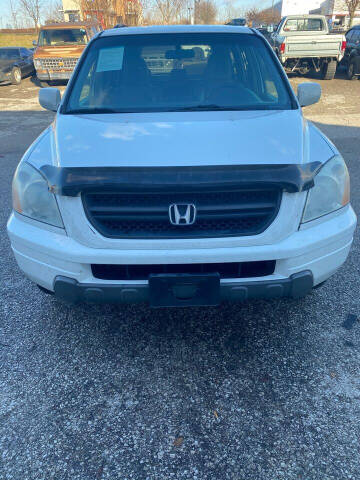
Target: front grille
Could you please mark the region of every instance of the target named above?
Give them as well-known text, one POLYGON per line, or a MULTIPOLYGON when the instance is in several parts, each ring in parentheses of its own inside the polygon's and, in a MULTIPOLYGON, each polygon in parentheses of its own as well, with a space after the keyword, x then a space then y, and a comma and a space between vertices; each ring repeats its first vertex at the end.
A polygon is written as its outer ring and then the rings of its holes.
POLYGON ((276 261, 260 261, 256 262, 226 263, 181 264, 161 265, 117 265, 95 264, 91 265, 93 277, 104 280, 147 280, 150 274, 194 274, 219 273, 220 277, 225 279, 238 278, 251 278, 268 276, 274 273, 276 261))
POLYGON ((44 58, 40 59, 42 67, 45 69, 55 70, 74 69, 78 60, 78 58, 44 58))
POLYGON ((103 236, 113 238, 139 238, 150 239, 173 238, 188 238, 242 236, 257 235, 263 232, 274 220, 278 212, 281 199, 281 189, 241 189, 232 191, 209 191, 145 193, 96 192, 83 194, 82 198, 85 211, 90 222, 103 236), (194 204, 197 211, 196 222, 191 225, 172 225, 169 216, 169 207, 173 204, 194 204))

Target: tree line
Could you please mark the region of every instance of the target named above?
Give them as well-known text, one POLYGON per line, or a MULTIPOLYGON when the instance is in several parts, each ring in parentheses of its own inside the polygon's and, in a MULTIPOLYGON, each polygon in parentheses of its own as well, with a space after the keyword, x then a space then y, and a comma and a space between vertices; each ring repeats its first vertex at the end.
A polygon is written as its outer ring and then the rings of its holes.
MULTIPOLYGON (((118 23, 114 19, 114 7, 116 2, 117 18, 121 17, 125 24, 130 7, 140 9, 136 13, 137 22, 143 24, 161 24, 184 23, 206 24, 223 23, 233 18, 245 17, 250 25, 267 24, 277 24, 280 20, 280 12, 273 7, 262 9, 258 7, 258 3, 247 9, 236 8, 235 0, 225 0, 221 7, 213 0, 141 0, 137 3, 132 1, 124 0, 76 0, 79 5, 79 10, 86 11, 101 11, 106 27, 112 27, 114 23, 118 23)), ((18 29, 32 26, 38 29, 41 23, 64 20, 61 0, 8 0, 8 27, 18 29)), ((351 27, 357 11, 360 7, 360 0, 344 0, 344 7, 348 9, 351 27)))

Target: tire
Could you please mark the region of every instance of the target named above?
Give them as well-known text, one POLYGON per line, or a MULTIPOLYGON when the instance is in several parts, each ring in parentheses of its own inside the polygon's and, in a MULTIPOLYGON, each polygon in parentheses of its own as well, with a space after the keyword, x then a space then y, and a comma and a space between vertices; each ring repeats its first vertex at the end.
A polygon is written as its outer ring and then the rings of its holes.
POLYGON ((11 78, 11 83, 14 85, 19 85, 21 82, 21 78, 22 78, 21 74, 21 70, 17 67, 14 67, 12 70, 10 80, 11 78))
POLYGON ((348 80, 355 80, 358 78, 355 74, 355 70, 356 70, 355 66, 355 62, 354 61, 350 61, 347 67, 346 75, 348 80))
POLYGON ((315 69, 316 68, 311 68, 307 75, 305 75, 309 78, 317 78, 317 73, 315 69))
POLYGON ((322 71, 322 79, 325 80, 330 80, 334 79, 337 67, 337 61, 333 60, 329 61, 331 62, 325 63, 323 64, 322 71))

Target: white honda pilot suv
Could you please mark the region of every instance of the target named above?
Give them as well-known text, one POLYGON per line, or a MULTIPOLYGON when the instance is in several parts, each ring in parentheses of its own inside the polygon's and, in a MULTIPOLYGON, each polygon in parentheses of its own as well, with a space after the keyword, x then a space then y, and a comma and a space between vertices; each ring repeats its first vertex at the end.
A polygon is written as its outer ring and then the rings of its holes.
POLYGON ((312 123, 305 120, 301 108, 318 101, 321 94, 320 85, 312 83, 301 84, 296 97, 279 62, 264 38, 254 30, 244 27, 222 26, 173 26, 167 27, 121 28, 101 32, 89 44, 78 63, 62 99, 56 88, 40 89, 40 105, 56 112, 55 120, 30 147, 19 164, 13 180, 13 210, 7 226, 12 248, 19 266, 28 277, 43 289, 68 302, 148 302, 152 306, 205 306, 257 297, 302 297, 326 280, 346 261, 353 239, 356 217, 349 201, 349 174, 343 159, 335 147, 312 123))

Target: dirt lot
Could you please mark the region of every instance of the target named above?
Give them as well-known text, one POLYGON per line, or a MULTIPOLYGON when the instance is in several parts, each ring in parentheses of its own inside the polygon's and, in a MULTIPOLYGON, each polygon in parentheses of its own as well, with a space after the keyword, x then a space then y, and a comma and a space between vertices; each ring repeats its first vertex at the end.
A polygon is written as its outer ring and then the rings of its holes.
MULTIPOLYGON (((12 255, 5 229, 11 206, 11 178, 23 152, 54 116, 39 107, 37 100, 38 85, 28 78, 18 87, 0 85, 0 296, 0 480, 281 480, 358 480, 360 476, 360 321, 360 244, 357 236, 348 263, 327 284, 301 301, 286 300, 256 301, 207 309, 153 311, 146 307, 82 306, 71 308, 61 306, 51 297, 43 294, 19 272, 12 255)), ((322 83, 323 97, 320 103, 304 111, 328 134, 344 155, 352 175, 352 204, 360 214, 360 81, 348 82, 340 74, 336 80, 322 83)), ((292 78, 295 87, 303 78, 292 78)))

